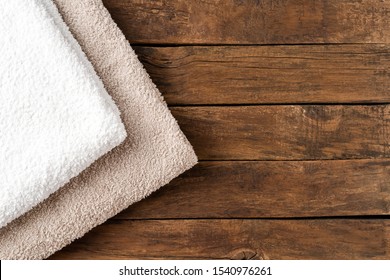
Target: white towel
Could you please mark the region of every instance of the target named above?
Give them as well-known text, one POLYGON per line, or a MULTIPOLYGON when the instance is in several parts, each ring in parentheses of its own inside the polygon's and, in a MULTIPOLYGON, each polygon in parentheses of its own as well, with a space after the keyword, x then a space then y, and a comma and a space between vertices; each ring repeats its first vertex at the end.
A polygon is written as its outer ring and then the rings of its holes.
POLYGON ((80 173, 97 159, 122 142, 127 136, 117 108, 80 48, 59 16, 51 17, 52 13, 58 13, 39 0, 0 0, 0 228, 29 210, 80 173))

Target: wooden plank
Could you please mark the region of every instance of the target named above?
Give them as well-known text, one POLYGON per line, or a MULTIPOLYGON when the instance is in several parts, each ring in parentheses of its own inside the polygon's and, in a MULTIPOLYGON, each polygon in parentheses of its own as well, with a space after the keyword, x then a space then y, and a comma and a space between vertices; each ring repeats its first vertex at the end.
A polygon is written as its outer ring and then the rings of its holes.
POLYGON ((344 216, 369 215, 381 215, 390 214, 390 160, 345 160, 332 161, 242 162, 202 162, 146 199, 130 207, 117 216, 116 219, 161 219, 184 218, 250 218, 344 216))
POLYGON ((389 129, 390 105, 360 106, 308 106, 251 106, 217 107, 178 107, 172 108, 172 113, 177 119, 182 129, 194 147, 198 157, 202 160, 290 160, 333 159, 376 158, 389 156, 389 129))
POLYGON ((283 44, 320 43, 390 43, 390 31, 388 27, 390 23, 390 2, 378 0, 273 0, 218 0, 214 1, 162 0, 155 1, 139 0, 103 0, 106 6, 131 43, 148 44, 152 43, 161 44, 283 44))
POLYGON ((390 102, 390 45, 368 45, 311 45, 289 46, 252 46, 204 47, 135 47, 136 51, 151 77, 163 93, 166 100, 170 105, 185 104, 244 104, 279 103, 355 103, 390 102))
POLYGON ((387 259, 390 259, 390 245, 389 236, 390 220, 342 219, 337 220, 167 220, 111 221, 99 227, 50 258, 54 259, 387 259))

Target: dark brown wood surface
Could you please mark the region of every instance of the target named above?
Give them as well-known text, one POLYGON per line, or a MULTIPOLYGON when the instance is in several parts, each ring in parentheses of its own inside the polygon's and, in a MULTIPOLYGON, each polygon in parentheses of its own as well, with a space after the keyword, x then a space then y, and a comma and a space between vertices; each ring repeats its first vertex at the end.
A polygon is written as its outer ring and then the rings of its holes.
POLYGON ((333 159, 389 157, 390 105, 347 106, 339 105, 335 106, 303 105, 283 106, 256 106, 192 107, 178 107, 170 109, 177 119, 182 129, 194 147, 200 160, 270 160, 333 159))
POLYGON ((211 1, 199 0, 104 0, 114 19, 122 29, 130 42, 142 44, 286 44, 319 43, 390 43, 390 31, 388 27, 390 23, 390 2, 381 0, 235 0, 215 0, 211 1))
POLYGON ((390 75, 390 1, 372 0, 217 0, 213 1, 197 0, 102 0, 135 49, 141 61, 162 93, 185 134, 193 145, 200 159, 199 164, 144 200, 133 205, 53 256, 52 259, 390 259, 390 153, 389 149, 390 75))
POLYGON ((152 78, 164 95, 165 99, 171 104, 258 104, 281 103, 378 103, 390 101, 390 50, 388 45, 368 44, 360 45, 308 45, 286 46, 213 46, 157 47, 135 47, 136 51, 152 78))
POLYGON ((312 161, 221 161, 201 162, 194 168, 173 181, 170 185, 161 189, 146 199, 130 207, 117 216, 116 219, 136 219, 209 218, 243 218, 302 217, 376 215, 383 215, 390 214, 390 185, 388 181, 390 174, 390 159, 382 160, 342 160, 312 161))
POLYGON ((52 259, 182 259, 320 259, 387 259, 390 253, 390 220, 344 219, 318 220, 232 220, 169 220, 111 221, 95 229, 82 240, 75 242, 67 248, 53 256, 52 259))

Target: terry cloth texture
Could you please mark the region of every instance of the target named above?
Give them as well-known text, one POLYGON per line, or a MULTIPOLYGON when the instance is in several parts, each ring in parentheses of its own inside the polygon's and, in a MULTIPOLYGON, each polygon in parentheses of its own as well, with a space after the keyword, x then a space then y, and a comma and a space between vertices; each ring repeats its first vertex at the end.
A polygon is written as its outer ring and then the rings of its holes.
POLYGON ((0 2, 0 228, 31 209, 80 173, 97 159, 121 143, 126 138, 126 132, 119 115, 119 111, 78 44, 69 31, 51 2, 52 12, 38 0, 14 0, 0 2), (50 16, 56 12, 57 18, 50 16))
POLYGON ((152 82, 127 41, 115 24, 100 0, 55 0, 61 14, 92 63, 122 113, 122 118, 129 135, 124 143, 95 163, 83 173, 31 211, 0 230, 0 259, 39 259, 47 257, 135 202, 140 200, 196 164, 197 158, 190 144, 180 130, 178 125, 164 102, 158 90, 152 82))

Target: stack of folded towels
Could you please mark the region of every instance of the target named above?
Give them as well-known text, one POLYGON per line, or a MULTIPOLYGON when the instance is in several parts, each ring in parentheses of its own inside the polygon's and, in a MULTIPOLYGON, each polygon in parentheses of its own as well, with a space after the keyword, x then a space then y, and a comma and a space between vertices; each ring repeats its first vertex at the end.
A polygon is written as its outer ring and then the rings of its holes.
POLYGON ((160 93, 147 74, 124 36, 115 24, 100 0, 14 0, 0 2, 0 259, 41 259, 47 257, 130 205, 140 200, 196 164, 196 155, 163 100, 160 93))

